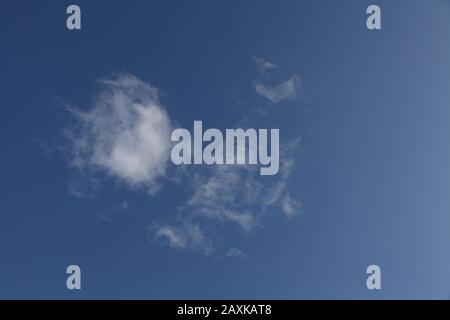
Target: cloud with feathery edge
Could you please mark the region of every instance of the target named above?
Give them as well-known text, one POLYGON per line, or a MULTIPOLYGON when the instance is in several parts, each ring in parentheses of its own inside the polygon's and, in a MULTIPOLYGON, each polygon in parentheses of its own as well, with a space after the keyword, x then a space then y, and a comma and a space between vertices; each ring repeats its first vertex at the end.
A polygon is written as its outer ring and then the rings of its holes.
POLYGON ((91 106, 86 110, 69 107, 76 120, 76 124, 65 132, 71 143, 72 149, 71 165, 83 170, 87 169, 96 172, 102 172, 122 182, 131 187, 145 187, 151 192, 157 191, 159 187, 158 180, 164 176, 171 145, 169 140, 171 129, 171 122, 167 112, 158 99, 158 92, 155 88, 133 76, 127 74, 100 81, 102 87, 91 106))
POLYGON ((280 83, 276 85, 270 86, 272 85, 266 85, 261 82, 256 82, 254 86, 256 92, 261 96, 269 100, 274 103, 278 103, 287 100, 291 100, 297 98, 297 93, 301 85, 301 81, 299 76, 293 75, 287 80, 280 83))
MULTIPOLYGON (((170 148, 170 133, 172 129, 172 122, 165 108, 160 102, 157 89, 129 74, 125 74, 113 78, 100 81, 101 89, 89 107, 85 109, 67 107, 76 119, 76 124, 66 131, 66 137, 70 140, 71 152, 70 165, 83 172, 104 173, 133 189, 143 188, 152 192, 157 191, 163 178, 168 178, 167 171, 170 148)), ((297 140, 282 147, 279 175, 268 181, 260 178, 256 167, 241 165, 207 167, 192 173, 184 172, 184 177, 192 190, 188 198, 180 208, 179 214, 172 223, 159 223, 153 222, 149 228, 151 239, 178 250, 190 250, 207 254, 213 253, 212 234, 208 223, 233 225, 248 234, 261 224, 261 218, 271 206, 279 206, 286 216, 293 216, 300 209, 300 202, 293 200, 286 191, 287 181, 292 172, 294 162, 292 153, 299 141, 297 140)))

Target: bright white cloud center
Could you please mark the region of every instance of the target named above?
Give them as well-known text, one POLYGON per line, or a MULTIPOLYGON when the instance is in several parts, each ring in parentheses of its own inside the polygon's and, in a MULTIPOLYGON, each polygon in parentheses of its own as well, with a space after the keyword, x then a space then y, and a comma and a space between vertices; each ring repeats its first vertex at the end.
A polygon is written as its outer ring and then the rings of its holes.
POLYGON ((102 171, 125 182, 131 186, 147 186, 151 189, 157 187, 157 178, 164 175, 166 164, 170 151, 170 138, 171 126, 169 116, 158 100, 158 93, 155 88, 131 75, 125 75, 114 79, 101 81, 104 87, 96 98, 92 107, 88 111, 75 110, 71 109, 77 117, 80 125, 71 134, 75 155, 74 164, 81 166, 88 166, 93 169, 102 171))

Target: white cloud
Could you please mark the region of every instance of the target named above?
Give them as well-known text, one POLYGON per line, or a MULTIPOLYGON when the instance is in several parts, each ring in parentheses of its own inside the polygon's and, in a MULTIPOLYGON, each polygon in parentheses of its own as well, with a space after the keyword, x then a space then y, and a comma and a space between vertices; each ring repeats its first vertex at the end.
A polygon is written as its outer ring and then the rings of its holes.
POLYGON ((301 83, 300 77, 294 74, 292 77, 285 81, 279 84, 274 86, 266 85, 260 82, 255 83, 255 89, 258 94, 271 101, 275 103, 278 103, 284 100, 291 99, 295 99, 297 96, 297 92, 300 87, 301 83))
POLYGON ((274 64, 260 57, 254 56, 253 58, 257 67, 258 71, 261 73, 263 73, 268 70, 272 69, 276 69, 278 68, 277 65, 274 64))
MULTIPOLYGON (((71 164, 80 169, 83 174, 91 172, 102 172, 131 187, 142 187, 154 192, 159 188, 161 178, 166 178, 166 171, 170 153, 171 120, 158 98, 158 92, 155 88, 131 75, 123 75, 118 77, 101 81, 103 88, 96 96, 91 106, 85 110, 69 108, 77 120, 77 125, 66 132, 71 141, 72 153, 71 164)), ((177 172, 185 172, 177 177, 181 183, 187 183, 193 188, 181 210, 175 224, 153 225, 150 231, 154 240, 162 241, 170 247, 181 250, 191 250, 208 254, 212 252, 212 242, 211 237, 219 222, 236 226, 244 232, 250 232, 260 225, 261 218, 270 206, 281 206, 286 216, 292 216, 299 207, 299 202, 293 201, 286 192, 287 181, 292 172, 294 162, 291 154, 298 142, 281 149, 280 168, 279 174, 270 178, 259 176, 256 166, 222 165, 198 168, 195 175, 179 168, 177 172)), ((293 93, 286 93, 289 89, 278 89, 266 88, 273 101, 281 101, 293 93)), ((84 189, 75 184, 73 191, 80 194, 84 189)), ((121 205, 121 209, 125 210, 129 209, 129 203, 125 201, 121 205)), ((230 255, 236 256, 237 251, 230 250, 230 255)), ((295 76, 288 81, 297 81, 295 76)), ((298 86, 291 84, 286 87, 298 86)))
MULTIPOLYGON (((205 243, 212 243, 209 236, 217 226, 217 222, 236 226, 245 233, 251 232, 257 227, 261 225, 261 218, 267 212, 269 207, 274 206, 286 207, 285 215, 293 215, 293 210, 297 209, 297 203, 288 196, 289 202, 284 205, 287 181, 293 170, 294 163, 293 158, 293 153, 298 145, 299 138, 287 144, 283 145, 280 151, 282 155, 280 171, 278 175, 269 179, 260 176, 256 167, 243 165, 221 166, 213 166, 201 170, 194 176, 184 177, 189 180, 192 192, 186 202, 180 209, 179 226, 166 226, 153 229, 156 238, 165 238, 169 246, 179 249, 186 249, 211 248, 211 244, 206 247, 205 243), (192 238, 192 225, 196 225, 196 229, 199 236, 192 238), (206 236, 200 228, 210 231, 206 236)), ((204 252, 211 252, 203 249, 204 252)))
POLYGON ((187 240, 184 234, 180 232, 179 228, 175 228, 170 226, 166 226, 159 228, 155 233, 156 238, 162 237, 167 239, 168 243, 171 247, 178 248, 186 248, 188 244, 187 245, 187 240))
POLYGON ((154 237, 157 241, 161 239, 166 241, 169 246, 176 249, 190 249, 196 251, 200 251, 204 253, 204 254, 208 254, 212 252, 212 249, 209 243, 209 241, 204 235, 202 231, 198 225, 186 223, 181 226, 172 226, 168 225, 153 227, 154 237))
POLYGON ((267 206, 272 205, 280 201, 281 198, 287 187, 287 183, 290 176, 293 170, 294 166, 294 157, 293 159, 292 154, 300 143, 301 139, 297 138, 281 146, 281 153, 285 155, 285 157, 281 159, 279 177, 279 179, 270 186, 270 191, 264 201, 267 206))
POLYGON ((196 217, 200 216, 234 223, 241 227, 243 231, 251 231, 256 225, 256 217, 252 214, 251 209, 258 204, 258 196, 262 190, 262 184, 257 181, 253 176, 253 172, 244 166, 214 166, 207 173, 197 177, 194 186, 194 191, 185 208, 192 212, 192 216, 196 217))
POLYGON ((282 200, 281 204, 282 206, 283 211, 287 217, 292 217, 298 214, 301 207, 301 203, 300 202, 295 200, 290 197, 289 193, 287 193, 282 200))
POLYGON ((265 197, 264 201, 266 205, 271 205, 277 202, 285 191, 288 179, 292 172, 294 163, 293 159, 286 159, 281 162, 280 177, 277 181, 270 186, 270 191, 267 197, 265 197))
POLYGON ((248 256, 242 250, 235 248, 231 248, 226 254, 227 257, 234 257, 247 258, 248 256))
POLYGON ((102 80, 103 89, 96 97, 92 106, 87 111, 71 108, 70 111, 77 117, 78 125, 67 132, 72 142, 73 152, 72 164, 81 169, 88 168, 95 171, 102 171, 132 187, 147 187, 151 192, 158 189, 158 178, 164 176, 170 149, 170 137, 171 125, 169 117, 165 109, 160 103, 158 97, 158 92, 155 88, 131 75, 122 75, 114 79, 102 80))

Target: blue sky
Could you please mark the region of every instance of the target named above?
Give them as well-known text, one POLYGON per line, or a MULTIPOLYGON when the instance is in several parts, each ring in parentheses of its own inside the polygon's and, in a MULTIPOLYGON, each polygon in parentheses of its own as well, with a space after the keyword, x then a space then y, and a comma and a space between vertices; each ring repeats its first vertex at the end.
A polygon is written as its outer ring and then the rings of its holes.
POLYGON ((186 299, 205 298, 305 299, 315 298, 445 298, 450 297, 450 89, 450 7, 448 1, 79 1, 82 14, 82 31, 68 31, 65 26, 67 1, 7 1, 0 1, 0 86, 2 113, 0 120, 1 169, 0 252, 0 298, 62 298, 186 299), (170 130, 179 126, 192 130, 193 120, 202 120, 205 128, 280 128, 281 170, 276 176, 264 177, 248 167, 175 166, 164 158, 170 130), (366 27, 366 6, 377 3, 382 9, 382 31, 369 31, 366 27), (67 265, 78 264, 82 271, 82 291, 68 291, 65 286, 67 265), (382 290, 367 290, 365 268, 374 263, 382 269, 382 290), (152 116, 144 117, 132 107, 141 101, 152 116), (118 158, 111 157, 111 150, 123 151, 118 158))

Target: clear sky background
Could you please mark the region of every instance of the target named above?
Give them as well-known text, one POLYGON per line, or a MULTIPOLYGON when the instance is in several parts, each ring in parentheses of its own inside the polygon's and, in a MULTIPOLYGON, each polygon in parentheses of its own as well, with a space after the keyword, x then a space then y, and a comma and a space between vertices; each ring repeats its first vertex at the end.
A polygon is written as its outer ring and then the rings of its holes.
POLYGON ((82 31, 68 31, 66 23, 68 1, 22 1, 0 0, 0 196, 0 298, 101 298, 150 299, 241 298, 270 299, 325 298, 449 298, 450 292, 450 9, 449 1, 76 1, 82 11, 82 31), (282 168, 275 177, 263 177, 245 168, 192 167, 176 168, 147 145, 166 146, 165 131, 179 126, 192 130, 193 120, 202 120, 205 128, 280 128, 282 168), (109 160, 107 151, 120 144, 121 131, 139 142, 130 154, 133 167, 109 160), (382 9, 382 31, 369 31, 366 27, 366 7, 377 3, 382 9), (77 263, 82 269, 82 290, 66 290, 66 266, 77 263), (382 290, 366 289, 366 266, 374 264, 382 267, 382 290), (132 104, 141 100, 155 107, 151 114, 159 114, 163 120, 133 118, 132 104), (162 125, 145 135, 137 135, 135 123, 162 125))

